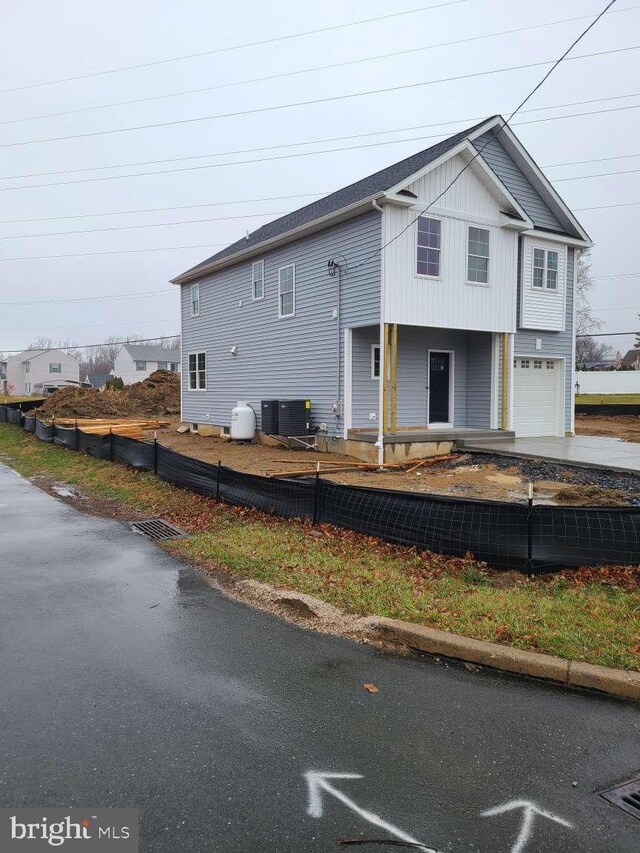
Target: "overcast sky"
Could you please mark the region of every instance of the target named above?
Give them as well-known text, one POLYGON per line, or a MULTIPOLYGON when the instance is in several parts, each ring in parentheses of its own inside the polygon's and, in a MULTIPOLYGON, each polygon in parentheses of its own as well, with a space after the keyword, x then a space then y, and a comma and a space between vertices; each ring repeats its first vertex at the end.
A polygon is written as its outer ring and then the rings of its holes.
MULTIPOLYGON (((513 110, 549 67, 545 65, 282 109, 285 105, 555 60, 604 5, 604 0, 539 0, 535 3, 498 0, 353 0, 348 4, 337 0, 222 3, 209 0, 112 0, 108 5, 76 0, 4 0, 0 6, 0 90, 0 103, 0 351, 20 349, 41 335, 85 344, 102 341, 109 334, 167 335, 179 331, 177 290, 168 280, 264 222, 428 146, 484 117, 513 110), (182 60, 42 86, 32 84, 201 53, 419 8, 404 16, 182 60), (163 292, 132 298, 54 304, 56 300, 149 292, 163 292), (428 46, 565 20, 535 29, 434 48, 428 46), (369 61, 257 82, 247 81, 361 59, 369 61), (50 236, 39 235, 161 223, 157 226, 50 236), (153 124, 155 128, 86 136, 94 133, 153 124), (270 110, 201 121, 197 119, 266 108, 270 110), (158 96, 195 89, 207 91, 164 98, 158 96), (149 98, 157 99, 117 106, 108 104, 149 98), (138 172, 155 172, 145 177, 118 177, 138 172), (83 138, 32 142, 76 135, 83 138), (297 156, 328 149, 350 149, 297 156), (173 162, 128 166, 160 160, 173 162)), ((593 238, 594 307, 607 332, 638 327, 640 255, 637 223, 640 215, 640 53, 625 49, 640 44, 640 5, 620 0, 576 48, 574 56, 612 50, 618 53, 564 62, 514 121, 515 131, 593 238), (580 208, 627 204, 598 211, 580 208)), ((624 351, 633 339, 612 338, 608 341, 624 351)))

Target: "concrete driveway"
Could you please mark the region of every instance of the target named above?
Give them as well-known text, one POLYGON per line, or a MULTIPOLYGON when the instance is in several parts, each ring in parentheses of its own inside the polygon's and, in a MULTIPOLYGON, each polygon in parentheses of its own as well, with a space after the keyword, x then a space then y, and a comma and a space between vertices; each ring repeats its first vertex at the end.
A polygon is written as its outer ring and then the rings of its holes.
POLYGON ((382 853, 390 848, 371 839, 414 839, 441 853, 628 853, 639 848, 639 822, 599 797, 598 789, 639 774, 640 715, 636 706, 612 699, 417 657, 398 658, 338 637, 313 633, 233 601, 205 583, 199 575, 117 521, 88 516, 49 496, 0 464, 0 805, 15 806, 138 807, 142 853, 327 853, 348 849, 382 853), (338 839, 370 840, 363 847, 339 848, 338 839), (362 688, 369 681, 380 689, 374 696, 362 688), (545 813, 533 815, 531 802, 545 813))
POLYGON ((534 458, 557 463, 633 473, 640 473, 640 443, 628 442, 609 437, 589 436, 574 436, 570 437, 557 437, 494 439, 464 441, 463 446, 465 450, 491 453, 508 456, 534 458))

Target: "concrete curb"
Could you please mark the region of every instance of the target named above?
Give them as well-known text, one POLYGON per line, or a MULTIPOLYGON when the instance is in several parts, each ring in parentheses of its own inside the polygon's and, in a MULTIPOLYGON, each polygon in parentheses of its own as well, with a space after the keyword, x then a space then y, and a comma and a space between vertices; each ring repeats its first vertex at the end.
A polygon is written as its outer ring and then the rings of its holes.
POLYGON ((386 617, 372 617, 369 621, 369 627, 383 639, 401 643, 413 649, 487 666, 509 672, 547 679, 569 686, 588 688, 612 695, 640 701, 640 672, 625 671, 563 659, 548 655, 525 651, 489 642, 477 640, 386 617))

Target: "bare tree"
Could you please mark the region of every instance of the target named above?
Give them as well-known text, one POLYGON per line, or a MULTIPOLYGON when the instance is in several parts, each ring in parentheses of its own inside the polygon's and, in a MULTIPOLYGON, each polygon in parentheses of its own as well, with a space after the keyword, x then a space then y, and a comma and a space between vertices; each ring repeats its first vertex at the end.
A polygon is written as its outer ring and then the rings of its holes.
POLYGON ((591 271, 591 253, 589 251, 580 253, 577 263, 576 290, 576 363, 579 366, 589 362, 602 361, 612 356, 614 350, 608 344, 598 342, 589 334, 597 332, 602 326, 602 322, 594 314, 589 299, 589 295, 594 286, 594 281, 591 271))

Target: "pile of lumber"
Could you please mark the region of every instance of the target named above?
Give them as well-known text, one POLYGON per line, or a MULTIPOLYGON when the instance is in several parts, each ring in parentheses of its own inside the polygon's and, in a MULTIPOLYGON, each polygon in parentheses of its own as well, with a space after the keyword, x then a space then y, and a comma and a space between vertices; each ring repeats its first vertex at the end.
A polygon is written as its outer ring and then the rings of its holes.
POLYGON ((131 419, 85 418, 76 418, 64 417, 62 418, 53 418, 52 423, 63 428, 77 428, 89 434, 102 435, 111 433, 136 439, 145 439, 145 431, 156 430, 169 425, 169 421, 140 419, 136 420, 131 419))
MULTIPOLYGON (((305 463, 307 467, 291 470, 283 470, 267 473, 267 476, 273 478, 284 477, 288 478, 332 474, 343 472, 368 471, 390 471, 403 472, 409 474, 424 466, 458 459, 460 454, 452 454, 430 457, 419 460, 413 460, 395 463, 386 463, 382 465, 375 463, 340 461, 331 461, 319 459, 314 459, 309 463, 305 463)), ((272 460, 281 464, 300 465, 297 460, 272 460)))

